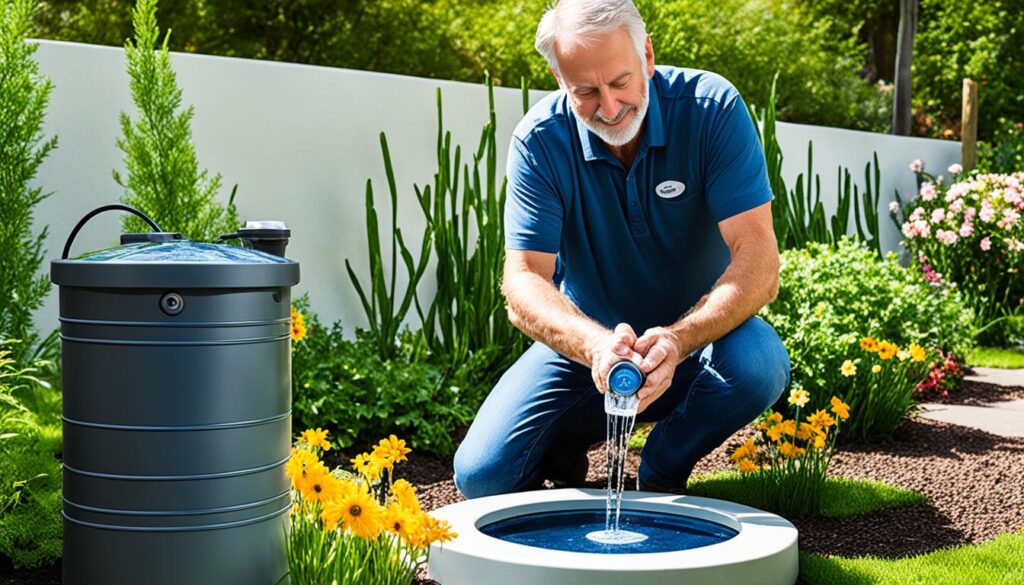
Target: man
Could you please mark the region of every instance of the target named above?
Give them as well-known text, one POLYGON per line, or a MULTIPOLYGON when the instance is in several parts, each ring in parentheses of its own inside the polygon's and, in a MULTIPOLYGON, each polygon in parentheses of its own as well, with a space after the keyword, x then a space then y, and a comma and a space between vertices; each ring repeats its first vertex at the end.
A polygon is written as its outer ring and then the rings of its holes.
POLYGON ((545 14, 538 28, 536 47, 546 58, 561 88, 534 106, 514 132, 507 165, 506 254, 503 289, 512 323, 537 341, 505 374, 486 400, 455 457, 455 484, 467 498, 538 488, 546 478, 558 485, 580 484, 587 475, 587 448, 606 437, 603 397, 608 371, 615 362, 629 358, 648 375, 639 395, 638 422, 657 422, 644 447, 638 479, 641 489, 682 492, 695 463, 773 403, 789 381, 789 358, 774 329, 753 315, 777 295, 779 265, 764 156, 746 108, 735 88, 719 75, 697 70, 655 66, 653 49, 642 19, 630 0, 561 0, 545 14))

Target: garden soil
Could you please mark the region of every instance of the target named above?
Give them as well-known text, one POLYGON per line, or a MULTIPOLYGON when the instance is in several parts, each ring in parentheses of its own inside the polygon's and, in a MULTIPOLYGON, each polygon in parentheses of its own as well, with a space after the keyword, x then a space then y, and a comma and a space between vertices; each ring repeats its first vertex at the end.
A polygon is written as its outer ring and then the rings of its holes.
MULTIPOLYGON (((999 534, 1024 530, 1024 517, 1018 512, 1024 508, 1024 438, 1004 438, 966 427, 912 417, 902 423, 892 438, 875 442, 852 442, 841 445, 832 461, 829 474, 884 481, 925 494, 929 504, 881 511, 846 520, 816 518, 794 521, 800 532, 800 546, 803 551, 849 557, 867 555, 892 558, 913 556, 956 545, 979 543, 995 538, 999 534)), ((452 481, 452 462, 413 452, 410 462, 399 465, 397 475, 417 485, 424 509, 432 509, 461 500, 452 481)), ((926 401, 980 406, 992 402, 1024 398, 1024 387, 1004 387, 969 381, 962 389, 945 398, 925 397, 926 401)), ((60 564, 40 569, 15 571, 7 560, 0 557, 0 585, 59 585, 60 564)), ((727 453, 743 442, 752 431, 743 429, 698 463, 694 474, 731 469, 727 453)), ((591 449, 587 487, 605 488, 603 445, 591 449)), ((634 484, 640 454, 631 452, 627 462, 628 486, 634 484)), ((347 456, 333 452, 328 464, 347 464, 347 456)), ((422 570, 417 585, 433 584, 422 570)))

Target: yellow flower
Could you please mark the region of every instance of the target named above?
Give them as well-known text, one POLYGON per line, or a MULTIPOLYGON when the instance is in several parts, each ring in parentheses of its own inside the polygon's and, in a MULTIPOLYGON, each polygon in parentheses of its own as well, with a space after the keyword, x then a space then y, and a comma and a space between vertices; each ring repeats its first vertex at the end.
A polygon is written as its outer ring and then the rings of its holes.
POLYGON ((857 370, 856 366, 853 361, 849 360, 845 360, 842 365, 840 369, 841 373, 844 377, 850 377, 856 374, 857 370))
POLYGON ((816 449, 823 449, 826 444, 826 439, 824 435, 820 434, 814 438, 813 447, 816 449))
POLYGON ((366 540, 372 540, 379 536, 382 530, 381 522, 383 511, 380 505, 368 491, 365 487, 353 487, 342 491, 342 495, 336 499, 324 503, 321 518, 323 522, 325 531, 335 530, 339 525, 344 529, 366 540))
POLYGON ((406 441, 397 438, 393 433, 387 438, 382 440, 374 447, 373 456, 381 462, 381 466, 385 469, 392 470, 395 464, 407 460, 406 455, 412 451, 406 447, 406 441))
POLYGON ((383 468, 382 463, 379 459, 370 454, 362 453, 355 458, 351 460, 353 467, 357 472, 368 480, 373 481, 379 479, 381 473, 383 468))
POLYGON ((912 344, 909 346, 909 350, 912 361, 917 362, 921 362, 925 360, 926 356, 926 352, 924 348, 916 344, 912 344))
POLYGON ((737 462, 738 469, 742 473, 749 473, 758 470, 759 466, 749 459, 742 459, 737 462))
POLYGON ((769 428, 774 425, 782 422, 783 418, 782 414, 777 412, 771 411, 769 416, 764 419, 758 426, 758 430, 763 431, 769 428))
POLYGON ((408 510, 397 504, 393 504, 386 507, 383 512, 382 521, 383 529, 398 536, 408 543, 412 544, 414 540, 414 536, 419 530, 418 522, 419 518, 419 514, 415 512, 408 510))
POLYGON ((871 371, 871 372, 875 374, 879 373, 882 369, 880 365, 876 364, 872 366, 871 371))
POLYGON ((321 466, 308 472, 306 476, 297 481, 297 486, 304 499, 311 501, 318 501, 322 503, 337 498, 342 493, 341 481, 327 470, 326 467, 321 466))
POLYGON ((312 447, 319 447, 326 451, 331 450, 331 444, 325 439, 329 431, 319 428, 314 429, 308 429, 300 435, 300 441, 312 447))
POLYGON ((421 514, 420 519, 422 528, 419 540, 423 546, 436 542, 448 542, 457 538, 458 534, 451 530, 451 526, 445 521, 433 517, 427 514, 421 514))
POLYGON ((863 350, 868 352, 873 353, 878 351, 879 347, 878 343, 876 339, 872 337, 865 337, 860 340, 860 346, 863 350))
POLYGON ((878 356, 884 361, 887 361, 896 355, 900 349, 897 345, 884 341, 879 344, 878 356))
POLYGON ((788 441, 784 441, 779 447, 779 451, 784 457, 793 459, 806 452, 804 448, 800 448, 796 446, 788 441))
POLYGON ((797 435, 796 433, 796 438, 803 441, 807 441, 815 434, 823 432, 819 428, 812 424, 801 422, 799 425, 797 435))
POLYGON ((403 479, 399 479, 392 484, 391 492, 397 504, 410 511, 419 512, 421 508, 416 493, 416 488, 412 486, 409 482, 403 479))
POLYGON ((790 393, 788 400, 789 404, 793 405, 794 404, 801 408, 809 402, 809 393, 805 390, 801 388, 794 388, 790 393))
POLYGON ((302 480, 308 473, 320 470, 327 471, 327 469, 314 453, 306 449, 298 449, 293 447, 291 450, 291 456, 285 467, 286 475, 293 481, 293 486, 297 487, 298 482, 302 480))
POLYGON ((841 420, 847 420, 849 417, 849 405, 843 402, 838 397, 831 397, 831 409, 837 416, 841 420))
POLYGON ((304 316, 293 307, 291 310, 291 340, 295 343, 303 340, 307 334, 307 330, 304 316))
POLYGON ((807 417, 807 420, 810 425, 816 429, 827 429, 835 424, 835 419, 822 409, 820 409, 813 414, 807 417))
POLYGON ((757 446, 756 446, 753 438, 749 438, 745 443, 736 449, 730 457, 735 462, 755 455, 757 451, 757 446))

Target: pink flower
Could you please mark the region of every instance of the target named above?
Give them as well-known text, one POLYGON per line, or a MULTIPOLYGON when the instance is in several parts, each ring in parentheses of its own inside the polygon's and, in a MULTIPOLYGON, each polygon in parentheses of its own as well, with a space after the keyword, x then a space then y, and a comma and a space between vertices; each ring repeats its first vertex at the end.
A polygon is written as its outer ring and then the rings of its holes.
POLYGON ((959 234, 962 238, 966 238, 970 236, 973 232, 973 225, 969 223, 965 223, 960 227, 959 234))
POLYGON ((916 159, 909 164, 909 169, 914 172, 917 173, 922 171, 924 167, 923 163, 920 159, 916 159))
POLYGON ((953 214, 959 213, 962 209, 964 204, 962 199, 957 199, 950 204, 949 209, 950 213, 953 214))
POLYGON ((912 212, 908 219, 913 222, 921 219, 924 215, 925 211, 923 207, 916 207, 912 212))
POLYGON ((936 231, 935 236, 937 240, 946 245, 951 245, 955 243, 958 239, 957 235, 953 232, 949 230, 944 230, 940 229, 936 231))
POLYGON ((991 247, 991 239, 987 236, 980 240, 979 246, 982 251, 989 251, 991 247))
POLYGON ((954 163, 947 168, 948 172, 952 174, 959 174, 963 172, 963 167, 959 164, 954 163))
POLYGON ((991 223, 995 218, 995 211, 991 206, 983 206, 979 214, 979 218, 983 221, 987 223, 991 223))
POLYGON ((920 191, 920 195, 923 200, 928 201, 933 200, 936 196, 937 192, 934 185, 930 182, 926 182, 921 185, 920 191))
POLYGON ((970 220, 977 216, 977 209, 973 207, 969 207, 965 212, 965 219, 970 220))
POLYGON ((889 209, 890 213, 894 214, 898 212, 899 210, 899 204, 895 201, 893 201, 889 203, 889 209))
POLYGON ((935 224, 941 223, 945 218, 945 210, 942 208, 937 208, 932 211, 931 218, 932 223, 935 224))

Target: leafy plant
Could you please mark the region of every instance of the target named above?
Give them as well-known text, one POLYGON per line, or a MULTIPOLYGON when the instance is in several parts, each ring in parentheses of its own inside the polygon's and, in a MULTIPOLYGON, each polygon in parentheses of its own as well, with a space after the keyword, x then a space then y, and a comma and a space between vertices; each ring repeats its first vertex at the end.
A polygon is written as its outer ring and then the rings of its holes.
POLYGON ((864 167, 865 189, 862 195, 858 185, 852 183, 849 170, 841 166, 837 170, 837 211, 828 217, 821 201, 821 177, 813 172, 813 143, 808 141, 807 173, 798 175, 794 191, 789 191, 781 174, 783 155, 776 135, 776 77, 772 83, 766 107, 760 113, 754 105, 747 106, 751 117, 760 128, 758 135, 765 153, 769 183, 775 197, 772 207, 774 229, 779 249, 799 248, 809 242, 836 243, 848 234, 851 211, 856 227, 856 237, 881 254, 878 205, 880 193, 880 172, 876 152, 873 161, 864 167), (815 181, 813 191, 810 183, 812 175, 815 181))
POLYGON ((18 367, 7 350, 0 349, 0 553, 10 558, 15 567, 34 567, 53 562, 62 555, 61 480, 59 455, 61 450, 60 394, 50 391, 36 376, 35 368, 18 367))
POLYGON ((838 371, 859 338, 857 332, 869 331, 876 337, 905 347, 912 343, 928 348, 940 348, 960 354, 971 345, 973 314, 963 303, 957 291, 933 287, 916 273, 901 266, 893 252, 882 259, 861 243, 844 238, 835 247, 814 242, 803 248, 784 251, 781 256, 780 291, 775 301, 762 310, 761 315, 778 331, 791 357, 793 382, 810 391, 812 395, 831 395, 838 371))
POLYGON ((757 420, 758 433, 732 452, 729 457, 737 466, 748 492, 756 493, 759 501, 770 511, 790 517, 803 517, 813 515, 819 511, 826 481, 827 472, 841 424, 849 418, 850 406, 833 396, 828 411, 821 408, 801 421, 801 412, 807 413, 811 408, 804 409, 811 396, 803 389, 793 389, 787 401, 796 410, 792 419, 785 419, 783 414, 769 410, 757 420))
MULTIPOLYGON (((134 39, 124 42, 131 90, 139 117, 134 121, 123 111, 120 116, 122 135, 116 142, 124 154, 126 175, 113 171, 114 180, 126 191, 121 200, 149 214, 164 230, 179 232, 193 240, 214 241, 222 234, 234 231, 239 224, 234 199, 237 186, 233 189, 226 208, 214 201, 221 188, 221 174, 210 176, 208 171, 199 167, 191 133, 191 123, 194 113, 193 105, 182 109, 182 93, 171 64, 168 46, 169 32, 157 48, 160 35, 156 20, 157 0, 139 0, 133 12, 134 39)), ((130 232, 150 231, 141 219, 131 215, 124 215, 123 230, 130 232)))
POLYGON ((999 118, 991 142, 978 142, 978 152, 977 169, 983 173, 1012 173, 1024 170, 1024 122, 1015 122, 1006 118, 999 118))
POLYGON ((56 137, 44 138, 43 121, 52 89, 51 82, 39 74, 38 65, 32 57, 38 46, 27 42, 34 3, 30 0, 13 0, 0 3, 0 133, 0 226, 0 300, 0 339, 19 339, 21 343, 7 346, 18 363, 26 365, 42 355, 52 353, 56 337, 54 333, 41 340, 33 325, 33 314, 41 305, 51 287, 48 276, 38 274, 44 256, 43 245, 47 235, 47 227, 33 234, 33 209, 49 195, 32 182, 45 158, 57 145, 56 137))
POLYGON ((501 348, 478 352, 458 367, 452 367, 444 357, 425 352, 422 356, 414 357, 422 343, 416 334, 405 332, 397 340, 395 358, 382 360, 375 339, 365 331, 357 330, 355 340, 345 340, 340 322, 326 328, 302 303, 297 303, 305 314, 308 335, 293 347, 293 407, 296 423, 310 427, 327 427, 336 431, 338 445, 342 448, 370 441, 383 427, 408 437, 413 447, 441 455, 454 453, 458 432, 469 424, 494 381, 495 371, 488 367, 501 348))

